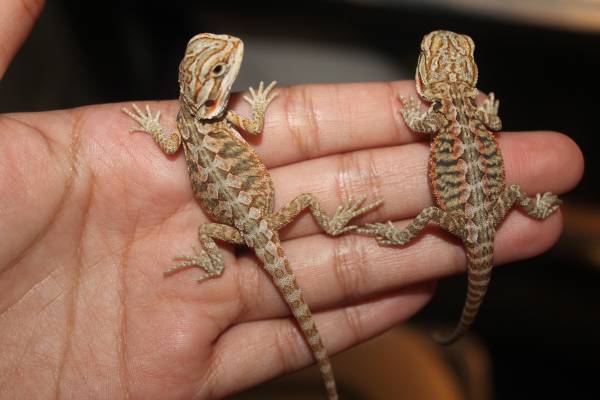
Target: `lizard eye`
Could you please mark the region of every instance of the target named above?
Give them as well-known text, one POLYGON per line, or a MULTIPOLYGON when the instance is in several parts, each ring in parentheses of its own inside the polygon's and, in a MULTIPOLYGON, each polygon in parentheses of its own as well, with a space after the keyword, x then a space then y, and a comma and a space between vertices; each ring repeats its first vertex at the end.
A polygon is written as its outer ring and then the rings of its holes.
POLYGON ((218 77, 224 74, 226 70, 226 64, 222 63, 218 63, 212 68, 211 73, 213 77, 218 77))

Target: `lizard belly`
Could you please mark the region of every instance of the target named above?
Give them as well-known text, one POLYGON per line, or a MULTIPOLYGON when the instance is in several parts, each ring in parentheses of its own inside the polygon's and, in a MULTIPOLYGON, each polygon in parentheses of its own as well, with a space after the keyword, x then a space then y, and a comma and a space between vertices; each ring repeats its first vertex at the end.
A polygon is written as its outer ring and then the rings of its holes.
POLYGON ((272 182, 267 170, 251 147, 235 137, 233 133, 223 128, 198 135, 196 140, 185 143, 185 149, 186 159, 194 193, 206 212, 210 214, 213 219, 220 223, 234 226, 239 219, 247 216, 256 219, 269 214, 273 199, 272 182))

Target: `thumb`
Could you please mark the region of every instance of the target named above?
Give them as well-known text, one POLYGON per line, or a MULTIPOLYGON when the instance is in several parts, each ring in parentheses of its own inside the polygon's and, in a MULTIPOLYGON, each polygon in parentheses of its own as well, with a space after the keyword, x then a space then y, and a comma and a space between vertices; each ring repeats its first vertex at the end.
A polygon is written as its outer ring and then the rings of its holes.
POLYGON ((44 0, 1 0, 0 5, 0 78, 2 78, 16 53, 28 35, 35 21, 43 8, 44 0))

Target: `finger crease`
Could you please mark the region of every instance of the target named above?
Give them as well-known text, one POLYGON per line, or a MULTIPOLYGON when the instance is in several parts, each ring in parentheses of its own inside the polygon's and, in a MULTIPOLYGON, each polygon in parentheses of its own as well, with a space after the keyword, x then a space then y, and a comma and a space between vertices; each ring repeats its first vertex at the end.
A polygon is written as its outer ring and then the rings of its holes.
POLYGON ((296 86, 288 88, 284 103, 284 110, 286 122, 293 142, 303 158, 308 159, 314 158, 318 154, 320 154, 320 140, 321 132, 313 102, 306 86, 296 86))
POLYGON ((365 271, 362 266, 366 265, 366 259, 363 246, 359 245, 359 241, 353 236, 346 235, 335 241, 333 261, 334 261, 334 275, 344 298, 351 300, 357 298, 362 289, 366 287, 367 279, 365 271))
POLYGON ((350 343, 358 343, 363 335, 362 333, 364 330, 360 314, 357 307, 353 306, 344 308, 344 315, 346 322, 348 326, 348 330, 352 336, 350 343))

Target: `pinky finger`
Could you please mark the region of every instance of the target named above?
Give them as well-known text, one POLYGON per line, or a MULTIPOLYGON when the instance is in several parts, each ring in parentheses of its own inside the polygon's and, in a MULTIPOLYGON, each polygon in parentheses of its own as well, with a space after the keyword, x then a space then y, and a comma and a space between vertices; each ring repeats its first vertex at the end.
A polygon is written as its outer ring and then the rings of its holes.
MULTIPOLYGON (((290 318, 285 318, 243 323, 233 327, 221 336, 215 347, 215 366, 210 377, 204 381, 212 386, 203 388, 212 396, 220 398, 283 374, 298 370, 314 362, 312 355, 295 322, 290 318)), ((314 317, 325 346, 330 355, 341 351, 368 339, 384 331, 399 322, 407 319, 423 307, 433 294, 434 284, 430 282, 381 297, 350 306, 317 313, 314 317)))

